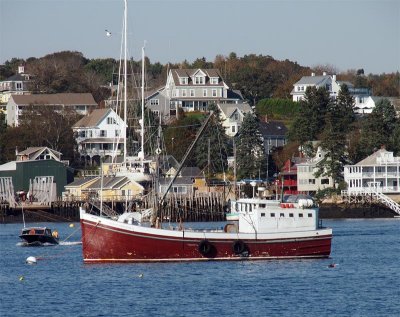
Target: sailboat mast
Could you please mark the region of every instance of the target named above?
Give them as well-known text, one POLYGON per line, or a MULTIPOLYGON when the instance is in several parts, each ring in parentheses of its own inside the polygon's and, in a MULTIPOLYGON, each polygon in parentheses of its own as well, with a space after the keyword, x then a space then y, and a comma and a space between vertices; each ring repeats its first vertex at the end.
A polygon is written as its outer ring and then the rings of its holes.
POLYGON ((141 92, 141 111, 142 115, 141 120, 141 150, 140 157, 143 161, 144 157, 144 120, 145 122, 144 115, 144 97, 145 71, 145 44, 142 48, 142 73, 141 92))
MULTIPOLYGON (((127 126, 127 0, 124 0, 124 121, 127 126)), ((126 164, 127 146, 127 133, 124 139, 124 149, 123 164, 126 164)))

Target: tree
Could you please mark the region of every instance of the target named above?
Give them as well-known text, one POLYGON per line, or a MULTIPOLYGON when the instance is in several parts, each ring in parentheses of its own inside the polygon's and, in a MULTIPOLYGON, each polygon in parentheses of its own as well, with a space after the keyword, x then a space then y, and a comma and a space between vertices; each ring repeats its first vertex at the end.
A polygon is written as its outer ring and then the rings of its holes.
POLYGON ((354 99, 350 94, 347 86, 343 85, 339 92, 338 97, 335 101, 330 103, 326 113, 325 124, 321 139, 321 147, 325 154, 322 160, 317 165, 317 172, 315 173, 315 177, 324 176, 332 177, 334 182, 333 187, 343 180, 343 173, 344 165, 349 163, 347 147, 347 135, 351 130, 351 124, 355 121, 355 116, 353 110, 354 99))
POLYGON ((6 142, 7 144, 6 140, 7 140, 5 136, 7 131, 7 125, 5 119, 5 115, 1 110, 0 113, 0 164, 5 162, 5 153, 4 153, 6 142))
MULTIPOLYGON (((194 140, 197 132, 201 124, 200 118, 196 116, 187 115, 183 113, 180 117, 180 119, 175 121, 166 128, 164 134, 164 138, 166 146, 167 153, 173 155, 180 162, 189 147, 194 140)), ((188 164, 195 164, 194 155, 188 158, 188 164)))
POLYGON ((23 144, 18 144, 20 149, 32 146, 46 146, 62 153, 65 159, 73 160, 76 145, 72 129, 73 124, 77 122, 81 116, 72 110, 64 109, 60 111, 56 111, 50 107, 46 106, 35 105, 29 107, 25 110, 20 122, 20 125, 16 128, 16 132, 23 136, 23 144))
POLYGON ((222 125, 219 108, 215 105, 210 105, 209 108, 214 114, 207 126, 196 146, 195 151, 196 165, 202 169, 208 167, 210 173, 215 175, 217 173, 224 172, 227 168, 227 160, 229 148, 229 143, 227 135, 225 133, 225 129, 222 125), (210 154, 210 165, 208 166, 208 154, 210 154))
POLYGON ((315 88, 317 87, 307 87, 305 94, 304 99, 299 102, 299 109, 292 125, 288 133, 289 139, 302 145, 309 141, 316 140, 324 127, 325 113, 330 105, 331 101, 328 91, 323 87, 315 88))
POLYGON ((247 113, 244 118, 243 122, 236 137, 236 164, 238 172, 238 178, 247 178, 252 177, 254 178, 260 176, 264 177, 266 173, 266 157, 264 151, 262 136, 259 129, 259 121, 257 117, 251 113, 247 113))
POLYGON ((369 155, 384 145, 390 150, 397 145, 393 141, 395 129, 398 123, 398 119, 396 119, 396 112, 393 106, 388 99, 381 99, 376 105, 371 114, 364 119, 361 124, 361 130, 360 139, 357 152, 358 154, 357 159, 361 159, 369 155))

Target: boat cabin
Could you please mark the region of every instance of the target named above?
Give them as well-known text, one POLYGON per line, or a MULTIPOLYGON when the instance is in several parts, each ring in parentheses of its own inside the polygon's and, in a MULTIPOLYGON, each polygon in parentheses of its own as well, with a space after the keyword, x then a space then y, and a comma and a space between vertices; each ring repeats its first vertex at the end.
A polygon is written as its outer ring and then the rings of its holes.
POLYGON ((232 203, 231 212, 237 212, 239 215, 239 232, 244 233, 271 232, 286 232, 315 230, 319 227, 318 210, 317 206, 311 197, 291 197, 292 199, 282 202, 279 200, 270 200, 264 199, 244 198, 232 203))

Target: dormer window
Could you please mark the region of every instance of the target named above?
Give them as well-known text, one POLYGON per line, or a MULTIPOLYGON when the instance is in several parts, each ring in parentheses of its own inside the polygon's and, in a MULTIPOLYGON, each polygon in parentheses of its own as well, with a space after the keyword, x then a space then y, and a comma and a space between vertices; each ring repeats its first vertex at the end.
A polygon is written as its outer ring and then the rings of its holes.
POLYGON ((205 79, 204 76, 196 76, 195 79, 195 84, 203 84, 205 83, 205 79))
POLYGON ((216 85, 217 83, 218 85, 218 77, 211 77, 210 80, 210 84, 216 85))
POLYGON ((181 85, 187 85, 188 83, 188 78, 186 77, 180 77, 179 80, 181 85))

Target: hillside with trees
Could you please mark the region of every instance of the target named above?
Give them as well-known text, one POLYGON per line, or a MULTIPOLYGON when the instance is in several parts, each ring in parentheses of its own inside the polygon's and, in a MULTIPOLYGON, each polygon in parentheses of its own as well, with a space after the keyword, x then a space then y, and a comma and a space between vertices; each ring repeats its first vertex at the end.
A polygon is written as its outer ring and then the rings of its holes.
MULTIPOLYGON (((250 54, 240 57, 233 52, 227 56, 217 55, 213 61, 208 61, 204 58, 199 58, 191 63, 186 60, 178 64, 168 64, 152 63, 148 57, 145 61, 146 73, 146 90, 150 91, 165 85, 168 69, 177 68, 217 68, 231 88, 240 90, 245 98, 255 107, 258 117, 267 117, 272 120, 282 120, 290 128, 289 133, 290 143, 272 155, 276 166, 280 167, 284 161, 294 155, 299 145, 306 146, 309 140, 320 140, 327 149, 348 149, 348 162, 355 162, 383 144, 393 151, 400 151, 400 127, 394 111, 386 101, 379 104, 370 116, 355 121, 348 112, 349 96, 344 91, 339 103, 332 104, 324 90, 312 89, 306 93, 306 100, 296 103, 289 97, 294 85, 302 76, 307 76, 314 72, 319 75, 324 71, 337 74, 337 79, 350 82, 357 87, 369 87, 375 96, 400 97, 400 73, 364 75, 364 69, 352 70, 340 73, 331 65, 306 67, 289 60, 279 61, 270 56, 250 54)), ((112 85, 118 82, 119 61, 112 58, 96 59, 85 58, 81 52, 62 51, 38 58, 32 57, 25 60, 14 58, 0 66, 0 81, 5 79, 16 73, 19 65, 24 64, 27 73, 32 74, 32 90, 36 93, 91 92, 98 103, 112 95, 112 85)), ((62 135, 58 128, 67 129, 74 123, 74 116, 65 115, 61 118, 54 114, 43 114, 43 120, 54 117, 56 124, 47 132, 30 122, 26 122, 19 128, 0 127, 0 162, 14 159, 16 146, 21 149, 29 146, 46 145, 62 152, 66 158, 73 160, 73 143, 69 134, 62 135), (24 130, 35 131, 35 133, 28 133, 24 130)), ((164 129, 167 150, 174 154, 178 159, 182 157, 187 146, 194 137, 203 116, 184 116, 164 129)), ((250 140, 257 118, 248 118, 240 134, 249 141, 237 140, 238 155, 243 157, 243 168, 246 168, 246 154, 253 156, 254 170, 246 172, 256 175, 265 163, 258 160, 258 156, 245 150, 246 142, 257 142, 250 140)), ((226 156, 232 153, 231 145, 220 135, 219 139, 214 133, 209 133, 204 140, 210 140, 211 150, 226 160, 226 156), (216 146, 221 145, 227 148, 219 154, 216 146)), ((141 62, 130 60, 129 85, 134 95, 137 91, 141 62)), ((198 144, 197 156, 190 158, 190 162, 204 168, 208 159, 208 141, 198 144)), ((224 162, 221 167, 214 166, 211 171, 216 174, 226 167, 224 162)), ((214 127, 218 132, 219 123, 214 121, 214 127)), ((336 169, 332 165, 331 174, 336 169)), ((341 156, 340 161, 346 161, 341 156)))

